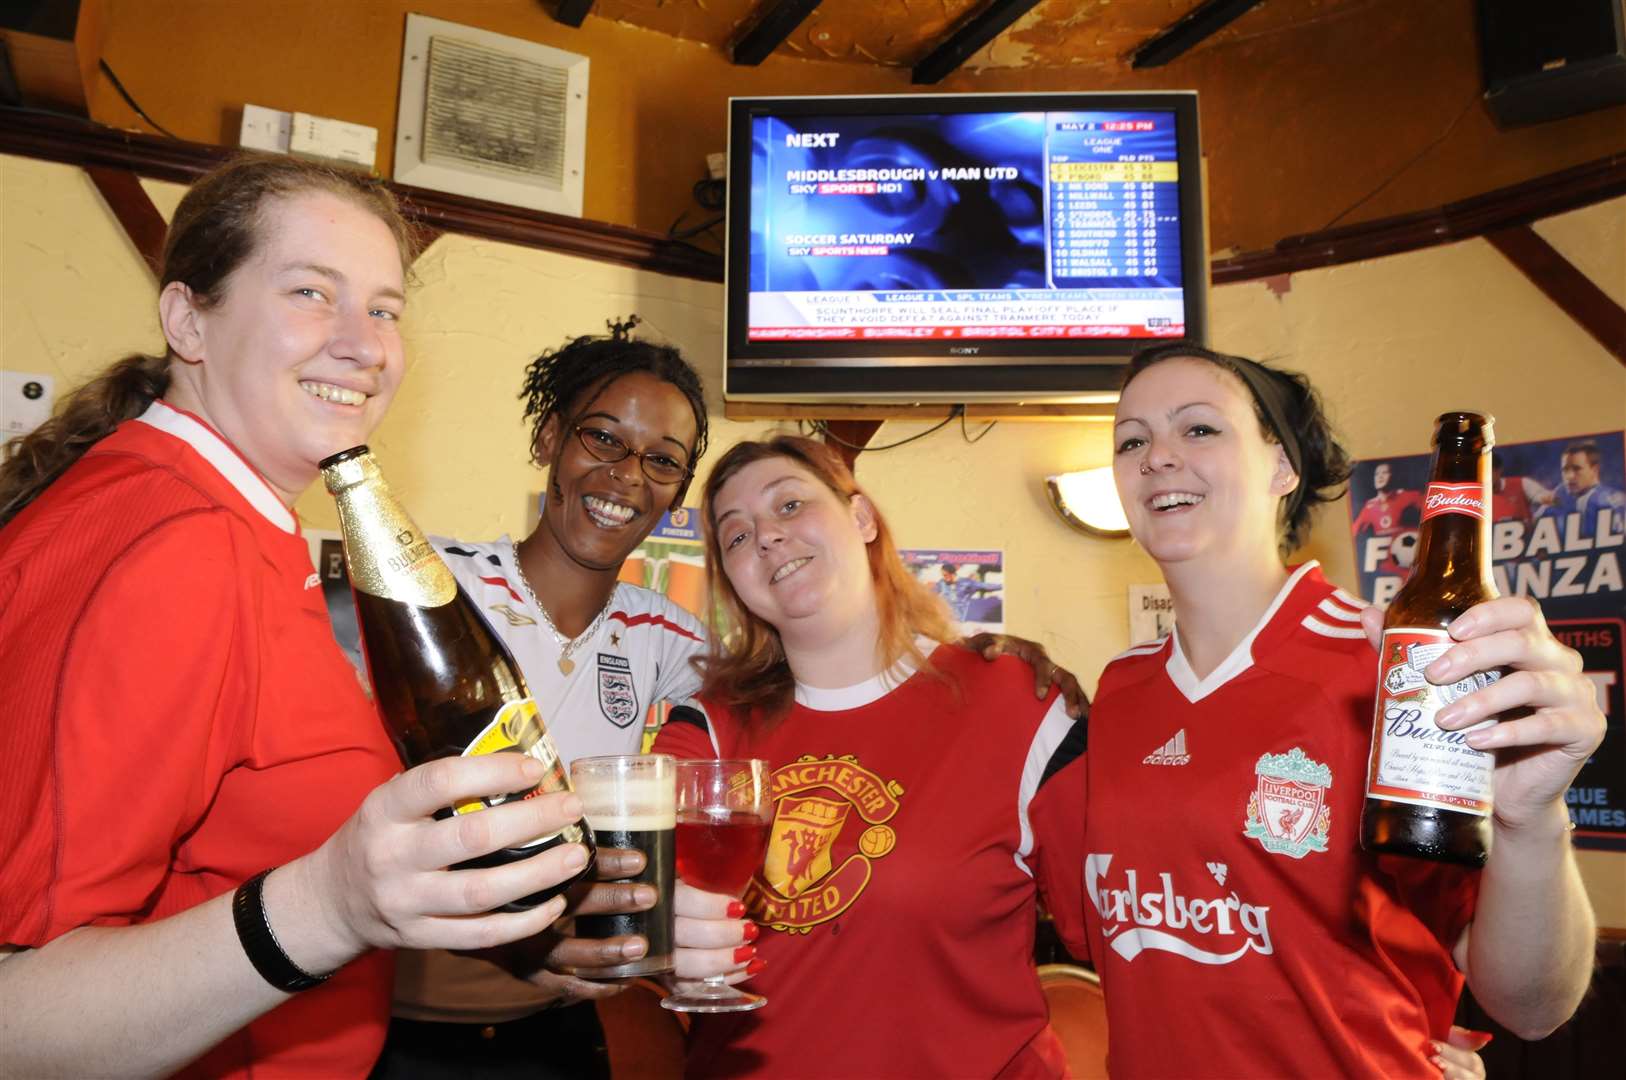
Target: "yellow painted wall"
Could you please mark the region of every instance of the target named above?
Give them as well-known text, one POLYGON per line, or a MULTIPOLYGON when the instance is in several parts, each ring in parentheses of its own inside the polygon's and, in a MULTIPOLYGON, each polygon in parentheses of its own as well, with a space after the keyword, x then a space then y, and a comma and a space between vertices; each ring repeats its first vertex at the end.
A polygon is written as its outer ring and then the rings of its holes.
MULTIPOLYGON (((1475 240, 1394 258, 1294 275, 1280 295, 1262 282, 1215 289, 1211 306, 1217 346, 1279 360, 1312 375, 1356 457, 1426 451, 1434 415, 1447 408, 1478 408, 1497 413, 1500 438, 1516 441, 1626 426, 1626 370, 1482 242, 1475 240)), ((602 330, 605 319, 634 311, 646 318, 644 330, 680 345, 706 377, 715 448, 765 429, 720 419, 721 287, 450 234, 423 255, 404 328, 411 368, 396 405, 372 442, 421 525, 433 531, 478 538, 525 531, 541 477, 527 462, 527 436, 515 396, 529 357, 573 334, 602 330)), ((1006 552, 1007 621, 1012 631, 1040 639, 1092 687, 1104 662, 1128 644, 1126 585, 1158 581, 1155 567, 1131 542, 1086 539, 1050 513, 1039 483, 1045 474, 1109 462, 1107 423, 1005 423, 971 446, 955 424, 908 446, 862 456, 858 476, 886 511, 904 547, 1003 548, 1006 552)), ((0 156, 0 366, 78 380, 124 349, 159 347, 151 281, 89 182, 74 168, 0 156)), ((1539 230, 1619 300, 1626 300, 1626 198, 1543 222, 1539 230)), ((1626 928, 1626 857, 1582 853, 1590 887, 1605 924, 1626 928)), ((1346 504, 1325 507, 1309 547, 1341 585, 1355 586, 1346 504)), ((311 527, 333 528, 331 502, 318 488, 297 506, 311 527)), ((924 430, 925 424, 887 423, 872 441, 881 446, 924 430)), ((154 183, 147 187, 166 215, 180 194, 178 186, 154 183)))

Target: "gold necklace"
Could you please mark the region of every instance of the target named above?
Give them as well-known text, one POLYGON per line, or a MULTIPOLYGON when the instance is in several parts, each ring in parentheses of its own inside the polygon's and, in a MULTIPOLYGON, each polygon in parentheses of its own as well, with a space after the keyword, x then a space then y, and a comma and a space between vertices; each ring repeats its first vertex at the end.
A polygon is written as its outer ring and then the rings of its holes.
POLYGON ((575 639, 567 639, 556 627, 545 605, 539 600, 522 567, 518 542, 510 541, 515 565, 516 577, 522 589, 539 614, 560 648, 560 654, 557 665, 561 673, 568 676, 574 670, 575 664, 571 655, 577 648, 595 634, 609 611, 614 595, 613 585, 610 596, 587 628, 575 639))

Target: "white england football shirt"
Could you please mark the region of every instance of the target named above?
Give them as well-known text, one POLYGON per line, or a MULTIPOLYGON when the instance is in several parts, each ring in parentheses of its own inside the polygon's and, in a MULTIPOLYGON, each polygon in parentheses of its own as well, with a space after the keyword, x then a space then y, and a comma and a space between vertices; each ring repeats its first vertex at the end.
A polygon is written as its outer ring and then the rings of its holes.
POLYGON ((690 660, 705 647, 705 629, 693 615, 657 592, 623 582, 616 583, 606 615, 590 639, 581 642, 572 652, 573 669, 566 675, 559 667, 561 647, 536 610, 519 579, 511 541, 507 536, 482 544, 431 537, 460 584, 514 656, 541 711, 554 744, 566 764, 578 757, 636 753, 640 751, 644 719, 651 704, 665 701, 680 705, 699 691, 700 679, 690 660))

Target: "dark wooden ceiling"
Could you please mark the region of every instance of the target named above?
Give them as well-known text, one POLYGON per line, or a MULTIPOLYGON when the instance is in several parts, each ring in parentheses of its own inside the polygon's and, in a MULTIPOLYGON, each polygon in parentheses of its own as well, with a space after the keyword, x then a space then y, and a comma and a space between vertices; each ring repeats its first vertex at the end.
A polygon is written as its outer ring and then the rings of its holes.
MULTIPOLYGON (((1197 0, 1043 0, 966 63, 967 68, 1126 68, 1135 49, 1197 7, 1197 0)), ((959 27, 987 7, 987 0, 824 0, 779 46, 783 53, 804 58, 910 68, 959 27)), ((725 49, 754 15, 772 0, 595 0, 590 15, 725 49)), ((1282 33, 1372 7, 1374 0, 1279 0, 1260 4, 1195 47, 1192 51, 1282 33)))

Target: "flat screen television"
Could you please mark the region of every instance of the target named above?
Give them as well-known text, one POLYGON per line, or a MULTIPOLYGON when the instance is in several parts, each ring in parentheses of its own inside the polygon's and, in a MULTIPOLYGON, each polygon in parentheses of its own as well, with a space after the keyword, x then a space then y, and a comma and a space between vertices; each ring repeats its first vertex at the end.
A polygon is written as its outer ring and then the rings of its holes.
POLYGON ((1165 339, 1206 340, 1206 245, 1196 94, 1189 92, 751 98, 730 100, 726 275, 726 397, 792 401, 910 400, 921 401, 1105 400, 1113 397, 1126 359, 1136 348, 1165 339))

